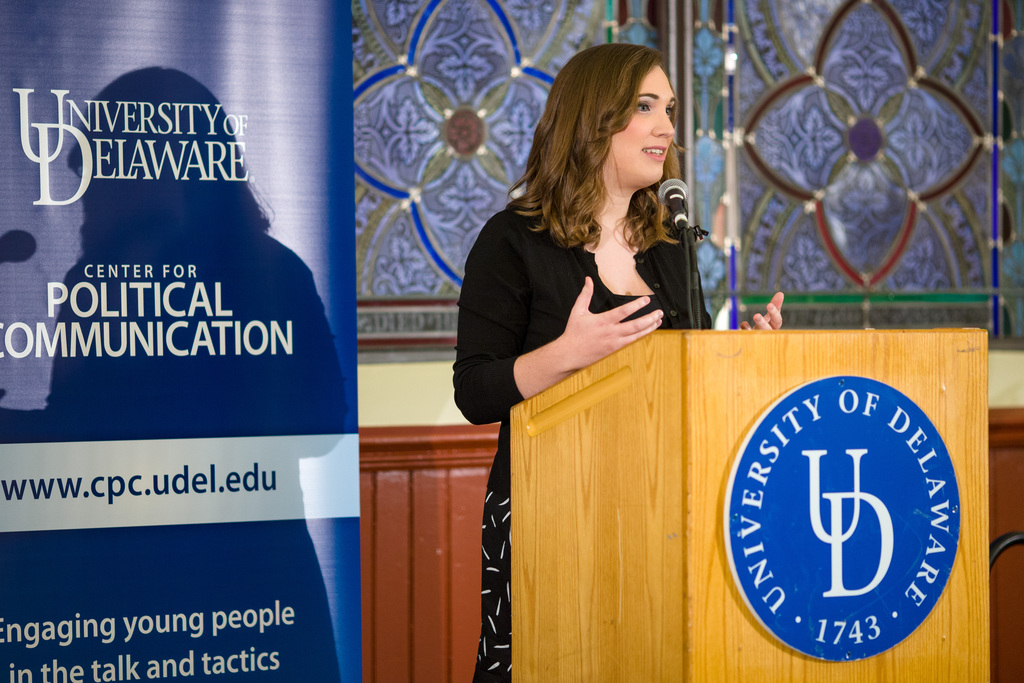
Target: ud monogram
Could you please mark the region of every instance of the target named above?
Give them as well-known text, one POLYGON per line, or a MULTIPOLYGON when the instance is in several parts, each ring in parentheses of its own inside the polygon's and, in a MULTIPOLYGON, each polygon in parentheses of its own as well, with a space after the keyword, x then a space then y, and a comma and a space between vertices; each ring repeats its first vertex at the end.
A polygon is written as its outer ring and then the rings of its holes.
POLYGON ((801 453, 810 460, 810 520, 816 537, 831 546, 831 587, 822 596, 829 597, 862 595, 874 589, 884 577, 891 562, 893 550, 893 526, 888 510, 878 497, 860 490, 860 460, 867 453, 867 449, 847 449, 846 453, 853 459, 853 491, 848 493, 830 493, 820 494, 820 459, 828 453, 824 450, 805 450, 801 453), (862 500, 870 504, 877 516, 880 526, 880 556, 877 571, 871 582, 862 588, 853 590, 846 589, 843 584, 843 545, 857 529, 862 500), (830 530, 826 532, 822 523, 819 496, 830 502, 830 530), (851 499, 853 503, 852 519, 847 530, 843 531, 843 499, 851 499))
POLYGON ((807 655, 836 662, 871 657, 900 643, 923 622, 943 592, 955 559, 959 537, 959 494, 955 474, 942 438, 925 414, 903 394, 885 384, 863 377, 833 377, 805 384, 782 397, 764 413, 747 436, 734 463, 727 490, 724 517, 727 553, 733 576, 748 607, 766 629, 785 644, 807 655))
POLYGON ((34 90, 23 88, 16 88, 12 90, 19 95, 20 129, 21 144, 26 157, 39 165, 40 179, 40 198, 32 204, 57 206, 74 203, 84 195, 91 181, 92 167, 92 158, 90 145, 84 133, 76 127, 64 122, 64 97, 68 94, 69 90, 54 90, 50 92, 57 98, 58 123, 30 123, 28 97, 34 90), (56 200, 51 197, 50 186, 50 165, 60 157, 64 143, 64 132, 74 136, 83 155, 82 174, 77 190, 70 198, 63 200, 56 200), (38 155, 32 151, 29 126, 36 129, 38 140, 38 155), (56 146, 51 150, 50 145, 51 131, 56 131, 56 146))

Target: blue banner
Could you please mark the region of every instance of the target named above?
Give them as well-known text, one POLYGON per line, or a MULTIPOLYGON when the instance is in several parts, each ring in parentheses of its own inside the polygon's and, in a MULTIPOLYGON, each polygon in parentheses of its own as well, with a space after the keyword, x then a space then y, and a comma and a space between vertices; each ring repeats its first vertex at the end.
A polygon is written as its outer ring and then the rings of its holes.
POLYGON ((0 663, 11 681, 118 681, 231 676, 235 680, 315 681, 360 680, 358 441, 356 403, 353 197, 351 187, 351 8, 323 1, 174 2, 153 0, 45 1, 0 6, 0 269, 0 663))

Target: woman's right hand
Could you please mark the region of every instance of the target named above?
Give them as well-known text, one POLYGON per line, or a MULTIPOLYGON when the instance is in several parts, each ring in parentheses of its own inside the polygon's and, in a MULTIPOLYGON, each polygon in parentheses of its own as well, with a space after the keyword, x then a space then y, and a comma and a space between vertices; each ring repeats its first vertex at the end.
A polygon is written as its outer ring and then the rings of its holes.
POLYGON ((559 339, 564 339, 571 349, 575 349, 578 361, 573 371, 581 369, 595 362, 652 332, 660 326, 664 313, 659 309, 633 320, 626 319, 649 304, 650 296, 644 296, 602 313, 592 313, 589 308, 594 290, 593 280, 587 277, 570 313, 565 330, 559 339))
POLYGON ((625 320, 648 304, 651 298, 644 296, 605 312, 593 314, 589 309, 594 289, 593 281, 588 277, 570 312, 566 327, 562 334, 550 343, 520 357, 515 361, 514 372, 516 384, 524 398, 534 395, 568 376, 658 329, 664 314, 660 309, 631 320, 625 320))

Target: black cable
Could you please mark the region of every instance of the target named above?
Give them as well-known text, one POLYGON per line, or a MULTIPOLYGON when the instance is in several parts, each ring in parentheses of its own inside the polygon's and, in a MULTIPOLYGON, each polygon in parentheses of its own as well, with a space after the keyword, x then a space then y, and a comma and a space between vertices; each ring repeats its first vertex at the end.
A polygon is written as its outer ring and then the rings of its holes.
POLYGON ((687 267, 689 274, 689 286, 688 311, 692 329, 699 330, 704 329, 703 310, 703 303, 701 299, 700 277, 696 252, 698 241, 708 234, 698 226, 693 226, 692 230, 685 231, 689 236, 687 240, 687 267))
POLYGON ((1024 532, 1008 532, 995 539, 990 545, 990 569, 1000 554, 1010 546, 1024 543, 1024 532))
POLYGON ((691 329, 700 330, 703 325, 703 319, 695 316, 695 310, 700 310, 695 307, 694 302, 699 295, 699 290, 696 285, 699 276, 696 262, 695 243, 696 239, 694 233, 688 230, 683 230, 680 236, 687 243, 684 251, 685 265, 688 275, 689 290, 686 299, 687 311, 691 329))

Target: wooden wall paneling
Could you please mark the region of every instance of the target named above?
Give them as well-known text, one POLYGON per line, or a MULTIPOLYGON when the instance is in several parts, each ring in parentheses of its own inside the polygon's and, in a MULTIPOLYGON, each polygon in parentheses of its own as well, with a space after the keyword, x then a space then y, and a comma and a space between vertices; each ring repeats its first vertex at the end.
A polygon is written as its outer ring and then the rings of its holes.
POLYGON ((448 564, 450 560, 448 474, 446 469, 420 469, 412 472, 412 488, 413 510, 412 525, 413 539, 412 616, 413 634, 412 651, 415 668, 410 681, 414 683, 427 683, 450 680, 448 653, 450 649, 450 573, 448 564))
POLYGON ((406 471, 385 471, 375 473, 375 526, 373 530, 375 551, 374 560, 374 592, 371 597, 374 619, 372 666, 373 680, 382 683, 413 680, 412 644, 417 636, 413 628, 411 595, 413 582, 410 488, 410 473, 406 471))
MULTIPOLYGON (((360 431, 362 531, 363 653, 364 682, 375 683, 418 681, 452 681, 463 683, 471 679, 479 632, 480 522, 486 479, 496 445, 497 427, 484 426, 365 428, 360 431), (412 560, 432 551, 440 560, 422 566, 412 560), (436 644, 437 653, 416 643, 419 639, 436 644), (421 568, 433 577, 413 577, 421 568), (434 599, 417 594, 422 591, 434 591, 434 599), (424 471, 434 471, 429 477, 413 476, 424 471)), ((1010 530, 1024 530, 1024 408, 990 410, 990 539, 1010 530)), ((1024 564, 1024 545, 1003 552, 991 574, 992 681, 1017 681, 1024 669, 1024 564)))
MULTIPOLYGON (((1024 531, 1024 409, 995 409, 990 411, 990 541, 1007 532, 1024 531)), ((990 592, 992 658, 992 679, 994 683, 1019 681, 1024 671, 1024 622, 1020 619, 1024 611, 1024 546, 1013 546, 1003 552, 994 565, 991 573, 990 592)))
POLYGON ((451 517, 451 589, 452 680, 468 682, 472 677, 480 631, 481 547, 480 533, 484 498, 489 467, 477 467, 456 468, 450 471, 451 517))
POLYGON ((369 683, 467 681, 471 680, 479 634, 480 527, 486 482, 497 441, 497 426, 428 427, 371 428, 360 430, 363 560, 364 579, 362 588, 364 609, 364 680, 369 683))
POLYGON ((366 472, 360 471, 360 519, 361 575, 362 633, 362 658, 363 680, 369 682, 375 681, 374 658, 376 604, 372 599, 375 594, 376 538, 376 519, 375 472, 366 472))

